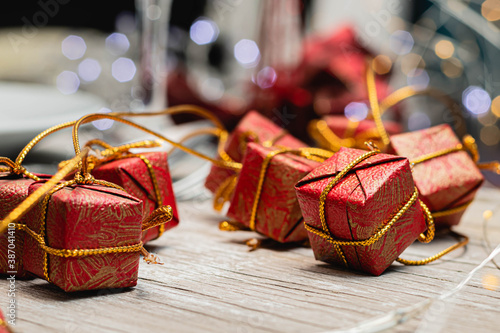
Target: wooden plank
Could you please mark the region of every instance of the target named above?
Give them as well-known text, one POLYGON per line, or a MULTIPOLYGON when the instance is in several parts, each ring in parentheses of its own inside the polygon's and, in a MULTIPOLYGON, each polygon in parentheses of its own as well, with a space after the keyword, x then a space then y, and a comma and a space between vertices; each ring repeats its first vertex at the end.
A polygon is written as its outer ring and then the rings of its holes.
MULTIPOLYGON (((180 204, 181 222, 179 227, 166 233, 163 238, 152 243, 149 249, 161 255, 166 264, 162 266, 141 263, 138 286, 127 290, 107 290, 67 294, 39 279, 17 282, 18 317, 16 332, 81 332, 110 331, 117 332, 156 331, 189 332, 198 331, 221 332, 319 332, 350 327, 360 322, 401 307, 409 306, 454 287, 471 270, 486 257, 482 236, 482 211, 499 206, 500 190, 484 188, 480 191, 477 200, 469 209, 457 230, 470 235, 471 242, 466 251, 460 250, 435 263, 419 267, 408 267, 396 263, 379 278, 334 267, 314 260, 311 249, 279 245, 262 248, 250 253, 244 243, 247 238, 258 236, 250 232, 225 233, 218 230, 217 223, 224 218, 212 212, 209 201, 198 201, 180 204)), ((395 328, 395 332, 413 331, 423 324, 426 331, 495 331, 500 323, 500 290, 491 291, 483 287, 482 278, 487 274, 500 278, 500 272, 490 263, 450 302, 441 303, 431 311, 395 328)), ((414 259, 426 257, 452 244, 453 238, 442 237, 429 244, 414 244, 403 254, 407 258, 414 259)), ((491 241, 496 244, 500 241, 500 210, 490 222, 488 230, 491 241)), ((8 300, 7 281, 1 280, 0 306, 5 312, 8 300)))

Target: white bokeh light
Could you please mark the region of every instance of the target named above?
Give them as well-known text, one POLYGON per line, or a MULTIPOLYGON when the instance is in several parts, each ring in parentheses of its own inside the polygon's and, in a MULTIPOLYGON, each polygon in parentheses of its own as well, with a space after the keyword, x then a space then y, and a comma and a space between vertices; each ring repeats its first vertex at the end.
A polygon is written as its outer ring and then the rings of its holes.
POLYGON ((100 63, 96 60, 95 59, 87 58, 80 63, 78 67, 78 74, 80 78, 87 82, 91 82, 96 80, 100 75, 102 70, 100 63))
POLYGON ((117 81, 122 82, 127 82, 132 80, 135 75, 136 71, 136 67, 134 63, 131 59, 122 57, 112 62, 112 75, 117 81))
POLYGON ((345 115, 350 121, 357 122, 365 119, 368 115, 369 108, 368 107, 365 103, 359 102, 351 102, 345 107, 344 111, 345 115))
POLYGON ((401 30, 396 30, 390 37, 390 47, 393 52, 400 55, 408 54, 412 49, 414 45, 414 41, 412 36, 409 32, 401 30))
MULTIPOLYGON (((106 130, 112 127, 114 123, 114 120, 108 119, 102 119, 94 121, 92 123, 94 127, 101 131, 106 130)), ((106 108, 102 108, 97 112, 100 113, 110 113, 111 111, 110 109, 106 108)))
POLYGON ((67 37, 62 41, 62 51, 63 55, 67 57, 68 59, 73 60, 79 59, 83 57, 86 51, 87 47, 85 42, 83 38, 75 35, 71 35, 67 37))
POLYGON ((258 47, 256 43, 252 40, 246 39, 241 39, 234 47, 234 56, 239 63, 243 66, 247 68, 255 67, 260 60, 260 52, 258 47))
POLYGON ((428 128, 432 125, 430 119, 427 114, 426 114, 422 112, 414 112, 409 116, 408 121, 408 128, 410 131, 414 131, 422 129, 428 128))
POLYGON ((130 47, 130 43, 126 35, 125 35, 121 33, 112 33, 106 38, 105 43, 106 47, 109 51, 111 53, 115 55, 122 55, 126 53, 130 47))
POLYGON ((267 66, 260 70, 257 75, 256 82, 259 87, 263 89, 269 88, 273 86, 275 83, 277 79, 277 75, 275 70, 271 67, 267 66))
POLYGON ((465 89, 462 95, 462 102, 465 107, 469 112, 473 114, 478 115, 488 112, 491 105, 491 98, 485 90, 480 87, 476 86, 470 86, 466 89, 465 89))
POLYGON ((211 43, 215 41, 218 37, 219 33, 219 29, 217 25, 214 21, 207 19, 203 18, 196 21, 191 25, 190 30, 190 37, 195 43, 199 45, 203 45, 211 43))
POLYGON ((430 78, 427 72, 428 71, 418 68, 409 72, 407 78, 407 84, 417 90, 423 90, 427 88, 429 84, 430 80, 430 78))
POLYGON ((223 95, 225 91, 225 89, 224 85, 222 81, 216 78, 209 78, 205 80, 204 80, 201 86, 201 93, 205 99, 212 101, 214 101, 220 99, 223 95))
POLYGON ((73 72, 69 71, 64 71, 58 75, 56 81, 56 85, 59 91, 64 94, 67 95, 75 93, 79 88, 80 84, 80 81, 77 74, 73 72))

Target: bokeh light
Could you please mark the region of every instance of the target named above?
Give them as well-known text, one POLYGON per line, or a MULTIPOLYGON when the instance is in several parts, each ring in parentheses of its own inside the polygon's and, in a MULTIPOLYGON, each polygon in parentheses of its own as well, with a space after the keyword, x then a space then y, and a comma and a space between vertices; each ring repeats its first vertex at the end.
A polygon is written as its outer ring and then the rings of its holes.
POLYGON ((500 0, 487 0, 482 3, 481 8, 481 13, 486 20, 491 21, 495 21, 500 20, 500 0))
POLYGON ((223 82, 219 79, 215 78, 209 78, 205 80, 204 80, 201 86, 200 92, 205 99, 212 101, 219 100, 224 95, 225 89, 223 82))
POLYGON ((246 39, 241 39, 234 47, 234 56, 237 61, 243 66, 247 68, 255 67, 260 60, 260 51, 256 43, 252 40, 246 39))
POLYGON ((496 126, 490 125, 482 127, 480 133, 480 138, 483 143, 489 146, 493 146, 498 144, 500 141, 500 129, 496 126))
POLYGON ((192 41, 199 45, 203 45, 215 42, 217 40, 219 33, 219 29, 216 23, 209 19, 204 18, 196 20, 191 26, 190 29, 190 37, 192 41))
POLYGON ((83 38, 75 35, 71 35, 67 37, 62 41, 62 52, 64 56, 71 60, 79 59, 83 57, 86 51, 87 47, 85 42, 83 38))
POLYGON ((442 71, 447 77, 452 78, 457 78, 461 76, 464 68, 462 62, 456 58, 452 57, 453 58, 446 59, 441 62, 441 69, 442 71))
MULTIPOLYGON (((93 126, 99 130, 104 131, 102 130, 106 130, 112 127, 114 123, 114 120, 108 119, 101 119, 92 122, 93 126)), ((102 108, 97 112, 100 113, 107 113, 111 112, 111 110, 107 108, 102 108)))
POLYGON ((414 41, 412 35, 408 31, 400 30, 396 30, 390 37, 390 47, 393 52, 400 55, 408 54, 412 49, 414 45, 414 41))
POLYGON ((151 20, 158 20, 161 16, 162 12, 161 8, 157 5, 149 5, 146 11, 146 16, 151 20))
POLYGON ((407 78, 407 84, 417 90, 423 90, 427 88, 429 84, 430 80, 428 73, 425 70, 417 68, 409 72, 407 78))
POLYGON ((491 110, 494 115, 498 118, 500 118, 500 96, 498 96, 494 98, 491 105, 491 110))
POLYGON ((491 99, 488 93, 483 89, 479 87, 475 86, 469 86, 462 94, 462 102, 466 109, 471 113, 477 115, 482 114, 488 111, 490 107, 491 103, 491 99))
POLYGON ((130 43, 126 35, 125 35, 121 33, 112 33, 106 38, 105 43, 106 47, 109 51, 111 53, 115 55, 122 55, 126 53, 130 47, 130 43))
POLYGON ((386 74, 390 71, 392 66, 392 62, 390 58, 388 56, 384 55, 380 54, 382 55, 377 55, 373 60, 371 65, 373 70, 378 74, 381 75, 386 74))
POLYGON ((59 91, 64 94, 67 95, 75 93, 79 88, 80 84, 80 81, 77 74, 71 71, 64 71, 58 75, 56 81, 56 85, 59 91))
POLYGON ((402 57, 401 62, 401 70, 405 75, 409 75, 409 74, 414 72, 417 69, 424 69, 425 67, 425 62, 421 56, 417 54, 413 53, 410 53, 402 57))
POLYGON ((259 87, 263 89, 269 88, 273 86, 276 81, 277 77, 276 71, 271 67, 267 66, 260 70, 257 75, 256 82, 259 87))
POLYGON ((100 63, 96 60, 95 59, 87 58, 80 63, 78 67, 78 74, 80 78, 87 82, 91 82, 96 80, 100 75, 102 70, 100 63))
POLYGON ((131 59, 122 57, 112 62, 112 75, 117 81, 122 82, 127 82, 133 79, 135 75, 136 71, 136 67, 134 63, 131 59))
POLYGON ((454 45, 449 41, 447 40, 440 40, 435 46, 435 52, 438 57, 442 59, 447 59, 453 56, 453 54, 455 51, 454 45))
POLYGON ((354 122, 358 122, 365 119, 368 115, 369 108, 368 107, 365 103, 359 102, 351 102, 345 107, 344 111, 345 115, 349 120, 354 122))
POLYGON ((422 112, 414 112, 409 116, 408 121, 408 128, 410 131, 414 131, 422 129, 428 128, 432 125, 430 119, 427 114, 426 114, 422 112))

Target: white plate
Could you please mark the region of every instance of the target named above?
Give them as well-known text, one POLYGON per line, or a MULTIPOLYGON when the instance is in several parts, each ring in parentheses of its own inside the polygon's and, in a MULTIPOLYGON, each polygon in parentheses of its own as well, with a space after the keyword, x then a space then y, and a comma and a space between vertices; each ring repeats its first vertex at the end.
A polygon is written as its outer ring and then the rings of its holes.
POLYGON ((75 120, 86 114, 96 112, 106 105, 105 101, 95 95, 84 92, 79 92, 69 95, 64 95, 55 87, 46 85, 10 82, 0 82, 0 156, 17 152, 34 137, 45 129, 63 122, 75 120))

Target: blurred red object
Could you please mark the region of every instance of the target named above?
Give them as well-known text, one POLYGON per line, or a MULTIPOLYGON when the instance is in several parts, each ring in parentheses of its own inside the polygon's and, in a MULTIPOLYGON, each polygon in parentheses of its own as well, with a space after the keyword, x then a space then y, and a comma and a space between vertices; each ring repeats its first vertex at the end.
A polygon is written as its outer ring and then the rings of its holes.
MULTIPOLYGON (((301 139, 307 138, 306 124, 311 120, 325 115, 343 113, 345 106, 353 101, 363 101, 368 99, 365 79, 366 59, 374 55, 357 42, 355 30, 350 26, 346 26, 329 35, 311 36, 303 42, 301 62, 293 68, 263 68, 273 75, 272 80, 263 80, 266 84, 259 84, 259 79, 249 82, 249 98, 243 106, 228 99, 223 99, 215 104, 203 100, 196 91, 190 88, 185 76, 181 73, 174 74, 169 78, 168 92, 169 104, 173 106, 184 103, 200 105, 211 110, 231 129, 246 111, 254 109, 265 115, 279 126, 287 129, 292 134, 301 139)), ((386 76, 377 76, 376 83, 378 98, 382 99, 388 95, 389 88, 386 76)), ((176 118, 175 121, 185 121, 185 119, 176 118)))

